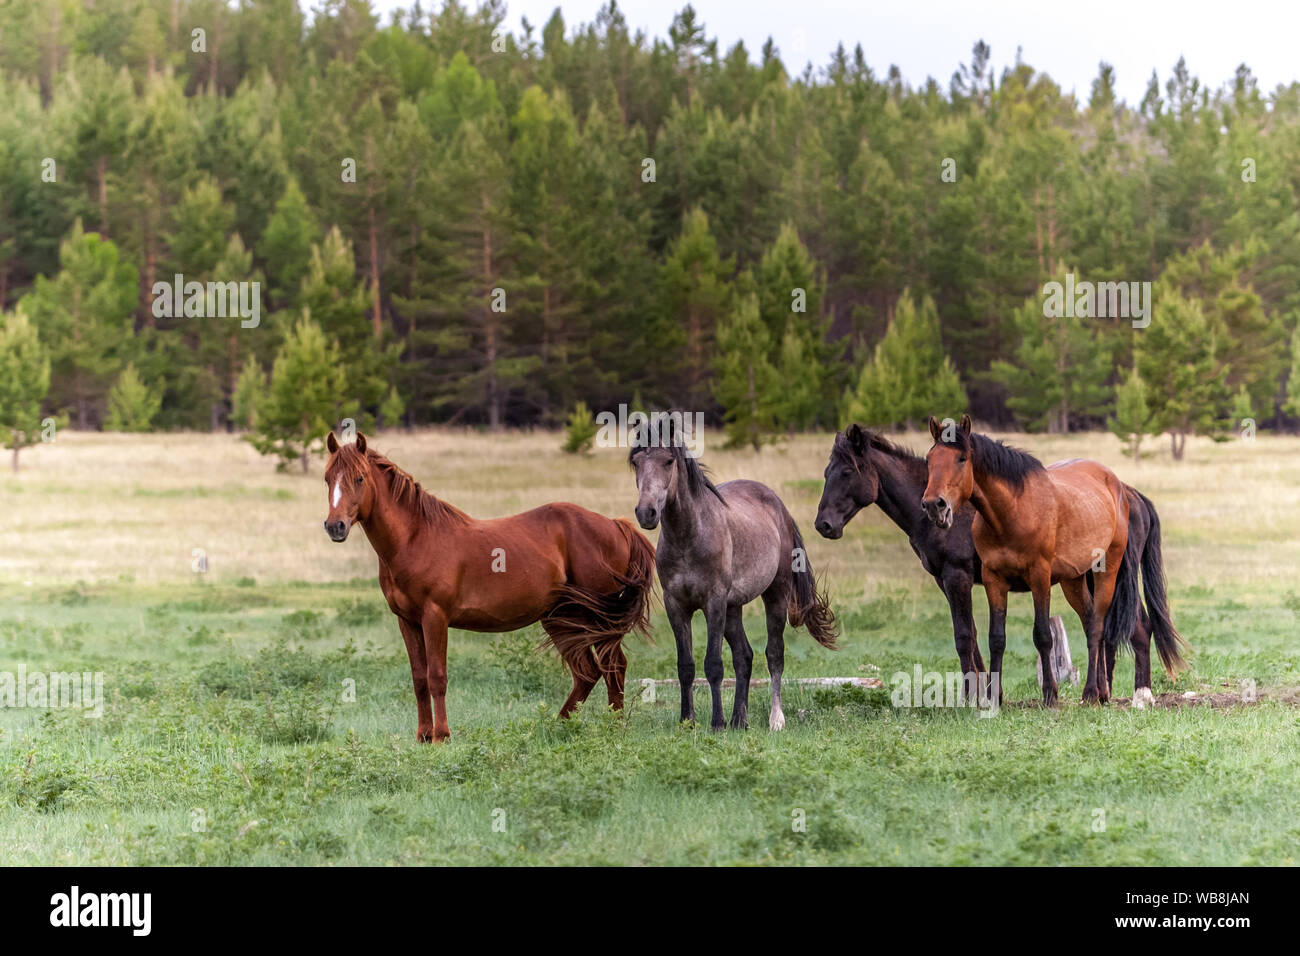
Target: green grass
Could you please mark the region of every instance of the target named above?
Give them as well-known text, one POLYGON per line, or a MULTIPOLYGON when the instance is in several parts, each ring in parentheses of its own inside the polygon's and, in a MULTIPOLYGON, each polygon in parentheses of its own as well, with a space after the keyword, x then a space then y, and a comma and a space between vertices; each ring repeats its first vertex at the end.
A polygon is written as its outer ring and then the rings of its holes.
MULTIPOLYGON (((895 709, 886 690, 786 688, 787 730, 767 732, 767 687, 751 693, 751 731, 719 733, 676 726, 676 689, 646 703, 633 686, 624 717, 606 712, 602 685, 576 720, 554 719, 569 684, 555 660, 531 649, 541 634, 453 635, 448 704, 454 738, 447 746, 418 746, 409 670, 400 638, 374 584, 154 588, 130 583, 0 590, 0 669, 104 671, 106 703, 98 720, 72 709, 0 710, 0 864, 324 864, 447 863, 1294 864, 1300 839, 1300 715, 1287 696, 1300 681, 1292 646, 1296 603, 1245 601, 1200 585, 1172 593, 1183 631, 1200 653, 1176 689, 1228 693, 1251 677, 1262 691, 1258 704, 1132 711, 1124 707, 1083 708, 1072 686, 1059 712, 1012 705, 990 720, 967 710, 895 709)), ((946 607, 936 591, 894 585, 871 598, 840 604, 847 640, 838 654, 818 648, 801 632, 788 632, 787 675, 878 675, 954 666, 946 607)), ((1009 700, 1037 697, 1027 609, 1013 603, 1007 671, 1009 700)), ((660 613, 655 644, 631 643, 631 681, 674 674, 671 640, 660 613)), ((1120 694, 1131 693, 1131 660, 1118 667, 1120 694)), ((762 676, 760 620, 747 619, 762 676)), ((700 689, 696 709, 707 716, 707 689, 700 689)), ((1160 673, 1156 693, 1175 689, 1160 673)))
MULTIPOLYGON (((1155 692, 1240 699, 1242 682, 1255 681, 1259 703, 1146 710, 1080 707, 1078 686, 1066 686, 1059 711, 1012 705, 990 720, 970 710, 893 708, 888 691, 785 689, 786 731, 767 731, 768 688, 753 688, 748 733, 679 728, 675 688, 641 701, 636 680, 675 676, 673 644, 661 610, 654 615, 656 644, 630 641, 630 707, 621 719, 604 712, 603 686, 574 721, 554 719, 570 685, 554 658, 532 652, 541 634, 451 636, 448 746, 417 746, 411 679, 402 641, 375 584, 375 556, 360 533, 339 547, 322 534, 327 495, 317 461, 309 477, 279 473, 235 435, 62 433, 57 443, 26 450, 21 472, 0 482, 0 496, 16 499, 0 529, 0 671, 103 671, 106 702, 99 720, 68 709, 0 709, 0 864, 699 863, 1295 863, 1300 842, 1300 595, 1300 441, 1269 435, 1253 443, 1192 440, 1182 463, 1162 452, 1134 466, 1111 435, 1013 436, 1041 458, 1097 457, 1150 496, 1160 510, 1175 620, 1198 654, 1176 687, 1158 672, 1155 692), (206 551, 209 572, 192 573, 194 548, 206 551)), ((879 676, 954 668, 948 607, 899 532, 875 508, 862 512, 835 543, 811 532, 830 437, 806 435, 762 451, 706 449, 717 478, 756 477, 778 490, 802 526, 812 565, 828 584, 844 633, 842 652, 824 651, 800 631, 788 631, 787 676, 879 676)), ((373 436, 376 445, 452 503, 485 518, 564 498, 611 515, 630 515, 636 493, 621 449, 576 458, 560 452, 561 435, 430 430, 373 436)), ((1028 598, 1012 597, 1005 693, 1015 703, 1037 700, 1028 598)), ((747 616, 757 676, 765 676, 761 620, 747 616)), ((1057 593, 1077 663, 1082 657, 1078 625, 1057 593)), ((1132 660, 1120 661, 1117 694, 1132 694, 1132 660)), ((976 590, 977 622, 986 649, 985 598, 976 590)), ((697 616, 696 664, 702 674, 703 633, 697 616)), ((696 689, 696 712, 708 716, 707 690, 696 689)))

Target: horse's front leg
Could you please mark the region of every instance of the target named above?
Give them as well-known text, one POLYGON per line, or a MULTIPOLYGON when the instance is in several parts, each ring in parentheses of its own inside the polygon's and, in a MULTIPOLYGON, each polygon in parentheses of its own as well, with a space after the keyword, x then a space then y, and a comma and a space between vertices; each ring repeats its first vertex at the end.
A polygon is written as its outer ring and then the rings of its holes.
POLYGON ((1002 701, 1002 663, 1006 641, 1005 626, 1006 622, 1008 585, 1005 580, 985 566, 982 572, 982 579, 989 607, 990 618, 989 635, 989 703, 992 708, 999 708, 1002 701))
POLYGON ((417 707, 417 741, 425 744, 433 739, 434 724, 430 701, 428 672, 423 633, 419 626, 399 617, 398 621, 406 647, 411 668, 417 707))
MULTIPOLYGON (((1056 706, 1058 697, 1058 687, 1052 665, 1052 650, 1053 642, 1050 624, 1050 605, 1051 583, 1050 568, 1035 568, 1029 575, 1029 583, 1034 603, 1033 641, 1040 658, 1043 675, 1042 693, 1044 706, 1052 707, 1056 706)), ((1090 659, 1090 680, 1092 674, 1090 659)))
POLYGON ((747 716, 749 687, 753 656, 753 651, 743 627, 743 606, 736 606, 726 609, 725 636, 731 650, 736 679, 736 686, 730 727, 734 729, 748 729, 747 716))
POLYGON ((693 654, 693 639, 691 626, 692 610, 688 610, 683 604, 666 593, 664 597, 665 610, 675 638, 677 659, 677 669, 680 688, 680 721, 694 724, 693 690, 695 673, 695 666, 693 654))
POLYGON ((450 735, 446 711, 448 626, 446 614, 436 605, 429 605, 425 610, 422 621, 429 690, 432 696, 434 711, 433 741, 444 742, 450 735))
POLYGON ((726 625, 727 608, 724 595, 712 595, 704 607, 707 627, 707 640, 705 662, 705 674, 710 686, 712 702, 711 729, 720 730, 725 728, 722 701, 722 684, 724 673, 722 654, 722 646, 726 625))
POLYGON ((983 666, 978 647, 972 609, 972 581, 970 575, 964 571, 948 569, 940 583, 949 604, 953 626, 955 646, 963 676, 961 683, 961 702, 977 704, 983 695, 979 683, 983 666))

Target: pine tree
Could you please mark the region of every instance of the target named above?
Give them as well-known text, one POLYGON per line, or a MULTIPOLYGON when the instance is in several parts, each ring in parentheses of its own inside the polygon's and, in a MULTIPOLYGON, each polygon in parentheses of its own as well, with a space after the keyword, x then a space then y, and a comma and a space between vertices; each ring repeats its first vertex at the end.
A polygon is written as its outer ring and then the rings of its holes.
POLYGON ((0 314, 0 434, 3 438, 4 447, 12 449, 12 470, 17 473, 20 448, 37 442, 41 433, 41 407, 49 388, 51 369, 47 352, 34 328, 20 307, 9 314, 0 314))
POLYGON ((1115 415, 1107 421, 1111 432, 1128 444, 1128 452, 1136 462, 1140 460, 1140 446, 1144 435, 1153 434, 1153 420, 1146 398, 1146 386, 1135 366, 1129 376, 1116 386, 1115 393, 1116 400, 1115 415))
POLYGON ((337 344, 328 342, 320 327, 311 318, 309 310, 304 310, 301 318, 276 355, 268 391, 254 409, 254 433, 247 438, 260 453, 276 455, 280 460, 278 470, 285 470, 294 459, 300 462, 302 473, 307 474, 311 453, 335 424, 345 380, 337 344))
POLYGON ((241 431, 247 431, 254 426, 257 410, 267 394, 269 388, 266 375, 260 362, 255 355, 249 354, 246 358, 238 377, 233 397, 231 420, 234 426, 241 431))
POLYGON ((51 280, 39 275, 31 292, 21 302, 51 354, 51 397, 57 407, 74 410, 78 428, 87 428, 100 419, 102 400, 123 366, 138 349, 132 331, 137 289, 135 268, 120 259, 116 244, 95 234, 84 232, 79 221, 60 246, 60 270, 51 280))
POLYGON ((780 377, 768 358, 770 347, 768 331, 761 318, 757 296, 751 293, 741 297, 716 330, 719 350, 714 395, 724 410, 728 448, 748 444, 756 451, 779 436, 781 422, 780 413, 785 398, 780 377))
POLYGON ((782 420, 794 429, 808 429, 818 422, 828 426, 834 423, 837 401, 845 386, 845 366, 842 360, 842 346, 830 340, 830 321, 823 317, 824 276, 790 223, 785 223, 773 243, 765 250, 758 267, 757 278, 760 312, 774 348, 770 360, 780 369, 789 389, 782 420))
POLYGON ((1222 410, 1227 399, 1226 368, 1217 356, 1221 350, 1217 339, 1221 333, 1205 314, 1199 300, 1186 298, 1174 290, 1165 290, 1155 299, 1159 304, 1159 318, 1138 332, 1134 349, 1137 368, 1147 387, 1146 393, 1156 429, 1170 434, 1172 455, 1175 460, 1183 459, 1187 434, 1215 434, 1223 418, 1222 410))
POLYGON ((1027 429, 1063 433, 1069 431, 1072 423, 1081 420, 1086 423, 1101 416, 1110 397, 1107 381, 1112 367, 1112 357, 1107 343, 1101 336, 1100 319, 1049 314, 1042 299, 1029 299, 1013 315, 1013 325, 1018 339, 1013 362, 996 359, 991 366, 992 377, 1005 386, 1008 394, 1007 405, 1027 429))
POLYGON ((320 227, 296 180, 290 179, 272 214, 258 247, 258 253, 266 263, 272 301, 281 308, 293 305, 297 300, 302 280, 309 270, 313 246, 321 240, 320 227))
MULTIPOLYGON (((660 313, 657 338, 664 355, 675 357, 665 370, 659 388, 679 400, 671 403, 698 410, 706 407, 711 367, 714 361, 718 324, 727 313, 731 296, 728 278, 733 270, 732 262, 721 259, 705 213, 697 208, 686 216, 680 236, 672 242, 660 274, 660 313)), ((768 338, 764 336, 765 347, 771 348, 768 338)))
POLYGON ((863 367, 855 387, 848 392, 845 419, 876 427, 891 427, 901 424, 913 427, 931 415, 940 417, 953 416, 966 408, 966 396, 959 377, 950 360, 943 352, 939 336, 939 323, 935 303, 926 295, 917 306, 909 293, 905 292, 884 337, 877 345, 870 361, 863 367))
POLYGON ((1287 382, 1287 399, 1284 407, 1287 412, 1292 415, 1300 416, 1300 326, 1297 326, 1292 336, 1291 343, 1291 365, 1287 382))
POLYGON ((161 392, 151 388, 142 381, 133 364, 128 362, 108 396, 108 412, 105 422, 105 429, 120 432, 148 432, 161 407, 161 392))

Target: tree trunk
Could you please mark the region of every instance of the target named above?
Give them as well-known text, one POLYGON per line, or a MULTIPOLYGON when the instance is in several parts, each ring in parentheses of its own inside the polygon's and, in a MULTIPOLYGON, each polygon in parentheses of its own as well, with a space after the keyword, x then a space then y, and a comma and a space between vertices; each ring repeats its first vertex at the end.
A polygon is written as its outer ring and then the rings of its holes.
POLYGON ((20 445, 16 432, 12 437, 13 442, 12 459, 12 470, 15 475, 19 470, 19 453, 20 445))
MULTIPOLYGON (((143 214, 143 239, 145 266, 140 296, 142 307, 144 325, 151 328, 155 325, 152 309, 152 298, 157 266, 157 253, 154 240, 151 205, 154 201, 151 176, 145 176, 145 198, 143 214)), ((173 303, 173 317, 177 310, 178 303, 173 303)))
POLYGON ((371 279, 371 289, 373 300, 372 322, 374 334, 376 338, 382 337, 381 291, 380 278, 378 232, 373 197, 368 210, 370 263, 371 279))
POLYGON ((490 429, 495 431, 500 430, 502 423, 502 401, 495 367, 498 349, 496 319, 493 307, 492 264, 492 249, 490 225, 488 214, 490 208, 488 195, 485 190, 481 195, 481 206, 483 215, 482 240, 482 266, 485 289, 485 348, 487 371, 486 389, 490 429))
POLYGON ((100 236, 108 238, 108 221, 106 176, 107 170, 107 156, 102 155, 97 158, 96 168, 98 201, 100 220, 100 236))

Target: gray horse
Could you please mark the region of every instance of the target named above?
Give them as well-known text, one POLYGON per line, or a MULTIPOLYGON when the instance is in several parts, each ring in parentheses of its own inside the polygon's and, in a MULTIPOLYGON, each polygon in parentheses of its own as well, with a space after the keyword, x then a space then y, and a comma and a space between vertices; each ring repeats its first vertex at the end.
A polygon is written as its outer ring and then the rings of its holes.
POLYGON ((712 730, 724 727, 721 692, 723 675, 721 643, 724 635, 731 649, 736 682, 731 728, 747 728, 748 694, 753 653, 742 624, 743 606, 761 596, 765 607, 768 637, 766 651, 772 691, 769 728, 780 731, 785 723, 781 700, 785 624, 805 626, 820 645, 835 647, 836 621, 823 593, 819 595, 798 528, 783 503, 769 487, 751 480, 734 480, 715 487, 699 463, 671 439, 663 444, 632 448, 628 463, 635 469, 639 498, 635 513, 642 528, 652 530, 662 522, 656 561, 667 615, 676 640, 678 674, 681 686, 681 720, 694 722, 693 683, 695 674, 691 621, 696 610, 703 610, 708 630, 705 669, 712 696, 712 730))

